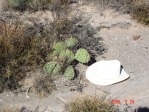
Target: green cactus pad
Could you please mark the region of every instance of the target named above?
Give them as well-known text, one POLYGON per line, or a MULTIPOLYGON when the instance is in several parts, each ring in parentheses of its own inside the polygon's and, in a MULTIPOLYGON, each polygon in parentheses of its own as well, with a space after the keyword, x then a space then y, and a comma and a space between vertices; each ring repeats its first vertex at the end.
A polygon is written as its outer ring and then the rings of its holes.
POLYGON ((67 45, 67 47, 74 47, 78 42, 79 41, 75 38, 71 37, 72 38, 69 38, 65 41, 67 45))
POLYGON ((59 73, 61 69, 61 67, 56 61, 53 61, 46 63, 43 68, 44 72, 49 75, 55 75, 59 73))
POLYGON ((65 71, 64 73, 64 77, 65 76, 70 79, 73 79, 75 74, 73 66, 68 66, 65 71))
POLYGON ((63 50, 67 48, 67 46, 65 42, 60 42, 56 43, 53 47, 54 51, 53 52, 54 55, 59 55, 62 51, 63 50))
POLYGON ((66 59, 67 63, 71 63, 74 59, 74 53, 70 50, 66 49, 68 50, 64 50, 60 53, 59 58, 60 60, 65 61, 66 59))
POLYGON ((81 47, 78 51, 77 49, 77 53, 75 55, 75 59, 80 62, 82 63, 86 63, 90 60, 90 56, 87 50, 86 50, 82 48, 81 47))

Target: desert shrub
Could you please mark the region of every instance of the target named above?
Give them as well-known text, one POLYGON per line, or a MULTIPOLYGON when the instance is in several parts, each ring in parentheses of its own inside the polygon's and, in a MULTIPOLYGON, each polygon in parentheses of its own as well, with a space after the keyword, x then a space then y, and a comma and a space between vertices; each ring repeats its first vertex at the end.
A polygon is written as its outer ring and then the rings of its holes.
POLYGON ((33 86, 35 90, 35 91, 40 97, 44 97, 49 93, 51 93, 54 89, 55 91, 56 87, 53 81, 55 80, 50 76, 40 76, 36 78, 34 83, 33 86))
POLYGON ((50 43, 50 41, 53 42, 51 37, 47 37, 43 38, 39 37, 35 37, 34 35, 26 35, 26 28, 23 24, 23 23, 18 21, 14 22, 1 20, 0 23, 0 55, 0 83, 1 89, 16 89, 20 86, 18 82, 24 79, 25 75, 25 72, 35 69, 36 67, 40 67, 41 65, 45 63, 46 59, 46 55, 50 52, 51 48, 50 49, 52 43, 50 43))
POLYGON ((102 97, 98 97, 97 95, 89 96, 91 95, 81 95, 79 96, 78 96, 75 98, 68 104, 65 106, 68 108, 69 112, 119 112, 118 109, 116 109, 112 103, 106 100, 105 101, 106 96, 102 97))
POLYGON ((145 0, 141 0, 143 1, 137 1, 132 4, 131 9, 132 9, 132 13, 131 14, 133 18, 144 24, 149 25, 149 2, 145 0))
POLYGON ((23 11, 27 9, 34 11, 43 10, 47 9, 50 10, 54 11, 58 10, 57 11, 67 7, 68 5, 69 3, 70 5, 70 0, 9 0, 9 6, 14 9, 21 11, 23 11))
POLYGON ((75 96, 77 97, 72 98, 72 100, 68 103, 65 105, 65 110, 69 111, 70 112, 135 112, 135 108, 134 110, 131 105, 126 104, 122 104, 116 105, 112 103, 112 99, 111 98, 107 98, 109 94, 105 93, 101 96, 100 96, 96 94, 91 95, 85 94, 75 96))
POLYGON ((46 9, 48 8, 48 4, 52 1, 50 0, 9 0, 9 4, 11 8, 21 11, 23 11, 27 9, 27 8, 30 9, 34 10, 34 11, 46 9))
POLYGON ((14 9, 22 11, 26 10, 26 8, 29 2, 29 0, 8 0, 9 2, 9 6, 14 9))
POLYGON ((147 25, 149 24, 149 1, 147 0, 93 0, 101 6, 103 6, 103 8, 109 8, 109 7, 117 10, 123 13, 127 13, 131 14, 134 19, 138 20, 138 21, 147 25))
POLYGON ((52 0, 30 0, 30 2, 28 4, 28 8, 34 10, 32 11, 36 11, 41 10, 48 9, 48 7, 52 0))
POLYGON ((67 7, 68 7, 69 3, 70 5, 70 0, 30 0, 29 7, 31 9, 35 11, 40 10, 48 9, 52 11, 61 11, 61 9, 63 9, 67 7))
MULTIPOLYGON (((43 23, 39 23, 35 21, 34 20, 34 25, 31 27, 25 26, 23 22, 19 22, 17 17, 12 23, 13 18, 9 19, 8 21, 3 19, 0 20, 0 55, 0 67, 0 92, 1 92, 5 89, 16 89, 21 86, 18 82, 24 79, 26 71, 29 71, 34 69, 37 67, 41 67, 46 62, 50 60, 46 57, 51 57, 51 52, 52 52, 51 48, 53 47, 53 43, 64 39, 62 35, 67 35, 69 34, 69 30, 70 22, 67 18, 67 17, 63 18, 62 16, 56 16, 55 20, 51 23, 48 24, 50 26, 46 26, 47 24, 43 23)), ((24 2, 27 6, 33 1, 31 0, 27 0, 26 2, 20 1, 22 0, 10 0, 11 4, 10 6, 17 9, 19 5, 20 8, 21 6, 24 2)), ((57 1, 54 7, 58 4, 61 6, 65 5, 66 1, 60 0, 60 3, 58 2, 57 1)), ((48 2, 52 4, 53 3, 49 0, 41 1, 42 0, 37 0, 36 2, 38 1, 42 3, 43 2, 48 2)), ((58 15, 58 12, 55 14, 58 15)))

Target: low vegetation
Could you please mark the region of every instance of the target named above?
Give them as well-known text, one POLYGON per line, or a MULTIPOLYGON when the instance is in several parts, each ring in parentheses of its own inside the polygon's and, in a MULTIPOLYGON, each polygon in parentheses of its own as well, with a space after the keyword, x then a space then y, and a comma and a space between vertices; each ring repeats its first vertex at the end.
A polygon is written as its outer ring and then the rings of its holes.
POLYGON ((65 105, 65 109, 69 111, 70 112, 137 112, 137 108, 136 110, 131 107, 130 105, 126 104, 125 105, 121 104, 117 105, 119 104, 114 104, 112 103, 112 99, 108 98, 108 94, 104 93, 106 94, 103 94, 103 96, 99 96, 96 94, 92 95, 84 94, 78 95, 72 99, 69 103, 65 105), (121 109, 120 106, 123 105, 123 106, 121 109))
POLYGON ((149 25, 149 2, 146 0, 141 0, 143 1, 138 1, 135 3, 134 4, 132 7, 133 12, 131 14, 133 18, 138 20, 140 22, 146 25, 149 25))
POLYGON ((131 14, 133 18, 146 25, 149 25, 149 1, 147 0, 95 0, 95 3, 96 1, 99 5, 105 7, 103 8, 108 8, 110 7, 115 9, 119 11, 119 12, 131 14))
POLYGON ((54 83, 54 79, 50 76, 41 76, 43 75, 39 76, 35 78, 35 82, 33 83, 33 87, 35 91, 40 98, 46 97, 49 93, 54 92, 52 91, 56 89, 56 87, 54 83))
POLYGON ((76 45, 78 44, 78 40, 76 38, 70 37, 72 38, 69 38, 64 41, 59 42, 54 44, 53 48, 53 52, 50 56, 50 58, 51 58, 49 62, 45 64, 44 68, 43 68, 46 74, 52 75, 59 74, 63 74, 70 79, 73 79, 75 75, 75 72, 73 66, 74 68, 73 62, 74 64, 74 60, 78 60, 77 61, 82 63, 86 63, 90 60, 90 56, 87 50, 82 48, 78 49, 77 49, 76 45))
POLYGON ((105 100, 106 96, 102 97, 98 97, 97 95, 92 96, 88 95, 80 95, 82 96, 78 96, 67 105, 66 108, 70 109, 69 110, 69 112, 119 112, 119 109, 115 108, 113 104, 110 101, 109 103, 106 99, 105 100))
POLYGON ((30 10, 35 11, 44 10, 48 10, 46 9, 51 10, 59 10, 65 7, 67 7, 70 2, 70 0, 8 0, 9 2, 9 7, 15 10, 21 11, 30 10))
POLYGON ((26 29, 24 25, 20 22, 6 22, 5 20, 1 20, 0 23, 0 32, 1 30, 0 37, 0 71, 0 86, 2 90, 1 90, 2 92, 3 88, 8 89, 15 89, 19 87, 18 82, 25 78, 25 73, 30 70, 40 66, 45 63, 47 53, 51 51, 50 41, 52 42, 55 40, 52 41, 52 37, 47 38, 45 37, 42 38, 33 36, 34 35, 27 36, 25 32, 26 32, 26 29))
MULTIPOLYGON (((69 79, 73 79, 75 75, 74 66, 76 65, 74 64, 76 60, 83 63, 87 63, 90 59, 90 55, 89 54, 86 50, 82 48, 78 50, 79 46, 79 41, 75 38, 69 38, 71 37, 70 30, 72 27, 73 22, 67 19, 68 18, 61 13, 65 13, 67 15, 67 5, 68 1, 65 2, 62 0, 59 5, 63 6, 58 8, 60 8, 62 12, 56 14, 55 20, 52 22, 48 28, 41 24, 36 24, 36 22, 33 26, 29 27, 22 22, 24 21, 19 21, 16 17, 16 19, 11 18, 9 19, 0 19, 0 75, 0 92, 4 92, 3 91, 8 89, 13 90, 15 90, 22 86, 19 82, 21 82, 26 76, 26 72, 33 70, 37 68, 42 68, 43 65, 45 65, 44 68, 45 73, 50 74, 57 74, 55 75, 63 74, 69 78, 69 79), (58 67, 56 71, 52 69, 48 69, 52 67, 51 66, 55 68, 55 66, 58 67), (87 56, 85 57, 87 58, 82 58, 79 54, 87 56), (62 44, 61 43, 66 45, 58 47, 62 44), (65 49, 60 49, 62 48, 67 48, 65 49), (63 10, 63 8, 66 9, 66 10, 63 10)), ((15 6, 16 10, 21 10, 17 7, 19 6, 28 2, 29 1, 13 0, 12 1, 11 5, 15 6)), ((47 86, 41 91, 48 92, 51 85, 53 87, 51 83, 47 84, 48 85, 42 83, 41 85, 45 85, 47 86)), ((41 79, 35 83, 37 90, 40 94, 40 86, 39 86, 43 79, 39 78, 41 79)), ((54 2, 50 2, 54 4, 54 7, 58 7, 54 2)), ((53 9, 54 12, 59 10, 53 9)), ((49 82, 48 80, 47 83, 49 82)))

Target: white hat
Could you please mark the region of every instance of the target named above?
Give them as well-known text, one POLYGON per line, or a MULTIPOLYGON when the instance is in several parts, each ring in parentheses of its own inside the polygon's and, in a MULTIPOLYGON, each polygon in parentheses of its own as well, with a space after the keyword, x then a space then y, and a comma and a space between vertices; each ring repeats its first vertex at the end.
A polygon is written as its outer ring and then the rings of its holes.
POLYGON ((92 83, 98 85, 110 85, 124 80, 130 77, 129 76, 125 71, 124 71, 122 66, 118 60, 110 60, 106 61, 102 60, 102 61, 97 62, 93 64, 87 69, 86 74, 86 78, 92 83))

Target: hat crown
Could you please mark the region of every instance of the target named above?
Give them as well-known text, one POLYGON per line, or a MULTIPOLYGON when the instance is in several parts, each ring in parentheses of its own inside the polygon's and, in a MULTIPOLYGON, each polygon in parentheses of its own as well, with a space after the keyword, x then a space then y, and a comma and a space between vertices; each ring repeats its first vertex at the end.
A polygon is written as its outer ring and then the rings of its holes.
POLYGON ((118 60, 111 60, 109 61, 102 61, 98 62, 98 64, 97 68, 98 70, 97 71, 99 72, 95 74, 98 76, 97 77, 101 79, 111 80, 112 79, 118 78, 120 75, 121 64, 120 63, 118 60))

